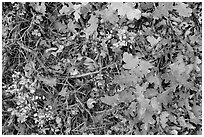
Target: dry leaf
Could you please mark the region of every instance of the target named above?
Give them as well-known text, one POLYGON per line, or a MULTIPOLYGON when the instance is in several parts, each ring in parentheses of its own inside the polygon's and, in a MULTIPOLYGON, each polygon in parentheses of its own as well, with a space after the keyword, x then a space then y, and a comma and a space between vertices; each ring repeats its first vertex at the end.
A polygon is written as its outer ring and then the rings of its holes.
POLYGON ((87 105, 89 109, 93 108, 95 106, 93 104, 97 102, 93 99, 91 98, 90 97, 87 101, 87 105))
POLYGON ((37 78, 45 84, 49 86, 56 86, 57 82, 57 78, 52 77, 54 78, 49 77, 51 78, 47 77, 40 77, 42 76, 39 77, 37 78))

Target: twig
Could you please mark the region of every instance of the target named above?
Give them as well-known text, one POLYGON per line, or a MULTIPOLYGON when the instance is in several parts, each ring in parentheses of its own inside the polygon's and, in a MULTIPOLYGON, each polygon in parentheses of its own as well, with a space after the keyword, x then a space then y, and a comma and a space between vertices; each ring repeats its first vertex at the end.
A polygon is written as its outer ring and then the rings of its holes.
POLYGON ((35 15, 31 9, 31 12, 33 16, 32 17, 32 21, 31 19, 30 24, 28 28, 28 29, 25 30, 23 34, 18 40, 22 40, 25 34, 33 28, 35 17, 35 15))
POLYGON ((77 96, 76 93, 74 95, 76 100, 83 108, 90 116, 94 124, 95 124, 94 118, 93 117, 89 111, 89 110, 86 109, 84 105, 77 96))
POLYGON ((78 128, 85 124, 85 122, 82 123, 77 126, 77 127, 72 130, 73 131, 80 131, 76 129, 78 129, 78 128))
POLYGON ((17 42, 20 46, 21 48, 28 52, 29 52, 34 55, 39 64, 45 69, 47 68, 38 57, 37 54, 37 53, 30 49, 25 46, 24 44, 17 41, 17 42))
POLYGON ((9 33, 8 37, 11 37, 12 32, 16 29, 16 27, 20 26, 20 24, 17 24, 9 33))
POLYGON ((21 17, 18 15, 13 15, 15 14, 10 12, 5 16, 11 15, 19 18, 27 22, 28 22, 30 21, 26 19, 22 17, 21 17))
POLYGON ((29 28, 28 26, 28 30, 27 28, 19 39, 20 40, 22 40, 26 33, 32 29, 33 25, 33 23, 31 21, 29 28))
POLYGON ((26 51, 32 53, 30 54, 36 55, 36 53, 30 49, 25 46, 24 44, 17 41, 17 42, 20 46, 20 47, 26 51))
POLYGON ((87 76, 96 74, 100 72, 101 71, 94 71, 96 72, 91 72, 78 75, 74 76, 67 77, 70 78, 78 78, 87 76))
POLYGON ((63 79, 64 77, 69 78, 67 79, 75 78, 86 77, 87 76, 96 74, 101 72, 102 70, 112 66, 112 65, 116 65, 116 63, 114 63, 109 65, 108 65, 104 67, 99 70, 94 72, 90 72, 82 74, 71 76, 65 76, 63 77, 62 75, 63 79))
POLYGON ((164 90, 162 86, 162 81, 160 72, 159 68, 162 58, 160 58, 158 63, 156 67, 157 71, 158 78, 159 82, 159 89, 160 93, 163 93, 164 90))

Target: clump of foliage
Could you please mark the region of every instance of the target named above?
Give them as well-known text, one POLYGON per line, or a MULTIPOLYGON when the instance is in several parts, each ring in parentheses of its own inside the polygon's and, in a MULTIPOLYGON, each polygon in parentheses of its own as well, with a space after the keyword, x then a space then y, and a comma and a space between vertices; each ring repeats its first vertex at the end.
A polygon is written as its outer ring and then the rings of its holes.
POLYGON ((12 2, 3 2, 2 35, 2 54, 3 58, 2 73, 2 132, 6 135, 22 134, 55 135, 101 134, 116 135, 196 135, 202 133, 202 91, 201 87, 202 81, 202 31, 202 2, 171 2, 165 3, 159 2, 133 2, 129 3, 115 2, 55 2, 12 2))

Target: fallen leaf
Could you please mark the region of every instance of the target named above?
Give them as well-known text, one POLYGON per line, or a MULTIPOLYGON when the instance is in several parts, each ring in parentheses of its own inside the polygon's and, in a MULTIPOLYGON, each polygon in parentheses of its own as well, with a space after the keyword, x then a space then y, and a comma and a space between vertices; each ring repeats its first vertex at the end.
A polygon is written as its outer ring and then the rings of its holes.
POLYGON ((182 115, 181 117, 178 117, 178 121, 180 125, 180 126, 185 127, 192 129, 193 129, 197 128, 195 127, 191 124, 188 122, 187 123, 185 119, 182 115))
POLYGON ((57 78, 51 77, 40 77, 42 76, 39 77, 37 78, 45 84, 49 86, 56 86, 57 82, 57 78))
POLYGON ((174 71, 177 72, 179 74, 181 74, 186 71, 186 67, 184 62, 183 59, 183 55, 179 55, 177 58, 175 63, 169 65, 169 66, 173 72, 174 71))
POLYGON ((156 97, 153 97, 151 100, 151 105, 154 111, 156 111, 159 115, 162 109, 161 105, 158 101, 156 97))
POLYGON ((139 58, 137 56, 135 57, 131 56, 133 55, 126 52, 124 52, 123 57, 123 61, 127 64, 125 64, 122 66, 126 69, 132 69, 136 67, 137 67, 140 62, 139 58))
POLYGON ((100 15, 101 13, 104 22, 108 21, 113 24, 118 22, 119 20, 117 12, 116 14, 115 11, 113 9, 109 8, 107 9, 106 9, 102 11, 99 12, 100 15))
POLYGON ((78 21, 79 18, 80 20, 80 8, 79 8, 75 10, 74 15, 76 21, 78 21))
POLYGON ((60 14, 69 14, 71 12, 72 8, 69 4, 69 7, 68 7, 65 5, 63 5, 63 6, 59 11, 60 14))
POLYGON ((46 13, 46 9, 45 2, 30 2, 30 6, 34 7, 32 8, 34 9, 38 12, 42 13, 44 16, 46 13))
POLYGON ((120 92, 119 95, 119 100, 120 102, 124 102, 128 103, 134 100, 135 98, 136 100, 136 97, 130 89, 130 91, 128 90, 124 90, 120 92))
POLYGON ((57 47, 58 47, 56 51, 50 53, 53 55, 56 57, 57 57, 57 53, 61 53, 63 51, 64 47, 63 45, 57 45, 57 47))
POLYGON ((104 103, 113 107, 116 106, 119 102, 119 95, 117 94, 113 95, 115 96, 111 96, 105 95, 105 97, 101 97, 100 100, 104 103))
POLYGON ((174 5, 174 10, 175 8, 178 12, 180 16, 186 17, 190 17, 191 13, 192 13, 192 9, 188 7, 188 4, 185 4, 181 2, 177 2, 175 7, 174 5))
POLYGON ((79 72, 77 68, 75 67, 72 67, 68 68, 68 73, 73 76, 79 74, 79 72))
POLYGON ((160 116, 160 122, 162 127, 164 128, 168 125, 166 123, 168 120, 169 113, 167 111, 163 111, 160 116))
POLYGON ((159 2, 159 6, 157 7, 156 8, 154 12, 153 13, 154 18, 161 18, 163 16, 168 17, 168 15, 169 11, 173 9, 173 2, 159 2))
POLYGON ((64 97, 68 95, 68 91, 67 93, 68 88, 67 87, 63 87, 59 93, 57 94, 63 96, 64 97))
POLYGON ((92 35, 97 29, 98 27, 98 17, 97 19, 96 15, 91 15, 91 17, 88 22, 88 24, 89 24, 91 25, 84 30, 84 31, 86 34, 87 40, 91 34, 92 35))
POLYGON ((161 39, 163 38, 159 37, 157 39, 153 36, 147 36, 147 40, 151 45, 151 47, 154 47, 160 40, 161 42, 161 39))
POLYGON ((31 78, 31 76, 34 72, 35 68, 35 63, 33 61, 29 61, 25 66, 24 68, 24 72, 26 77, 31 78))
POLYGON ((155 85, 155 87, 154 85, 155 89, 160 85, 160 81, 157 75, 155 74, 154 76, 153 74, 151 75, 148 77, 147 76, 147 81, 150 83, 154 83, 155 85))
POLYGON ((93 71, 98 67, 96 63, 93 59, 86 57, 86 61, 85 59, 84 64, 85 65, 89 66, 87 68, 91 71, 93 71))
POLYGON ((87 105, 89 109, 93 108, 95 106, 93 104, 97 102, 93 99, 91 98, 90 97, 87 101, 87 105))
POLYGON ((59 32, 63 32, 63 33, 67 32, 67 25, 65 25, 65 24, 58 21, 56 21, 54 22, 54 26, 59 32))
POLYGON ((114 9, 112 10, 118 10, 118 14, 124 16, 126 15, 128 19, 132 20, 135 19, 139 20, 141 17, 141 11, 138 9, 133 8, 130 4, 126 3, 118 2, 112 2, 110 6, 107 7, 114 9))
POLYGON ((144 122, 144 129, 147 130, 149 125, 150 124, 154 124, 155 122, 155 121, 152 117, 153 113, 149 112, 151 111, 146 110, 144 114, 144 117, 142 121, 144 122))

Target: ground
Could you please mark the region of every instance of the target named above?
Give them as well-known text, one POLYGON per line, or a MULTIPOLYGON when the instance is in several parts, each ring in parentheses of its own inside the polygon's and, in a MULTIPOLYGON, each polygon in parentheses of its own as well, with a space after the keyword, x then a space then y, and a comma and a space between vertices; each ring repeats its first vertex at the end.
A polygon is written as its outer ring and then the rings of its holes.
POLYGON ((198 135, 202 134, 202 18, 202 2, 171 2, 165 3, 159 2, 133 2, 129 3, 115 2, 35 2, 11 2, 2 2, 2 107, 2 134, 7 135, 92 135, 198 135))

